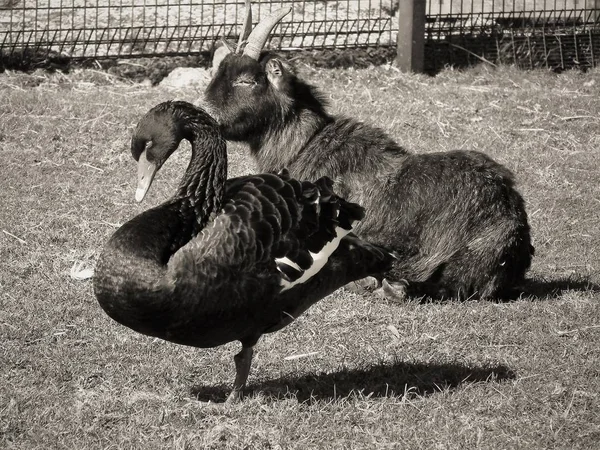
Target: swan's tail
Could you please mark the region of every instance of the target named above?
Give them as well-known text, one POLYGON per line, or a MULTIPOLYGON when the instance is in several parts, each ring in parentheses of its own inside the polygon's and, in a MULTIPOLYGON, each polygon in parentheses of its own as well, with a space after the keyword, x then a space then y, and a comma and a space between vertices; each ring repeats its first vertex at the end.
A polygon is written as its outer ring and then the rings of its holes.
MULTIPOLYGON (((349 202, 336 195, 333 190, 333 181, 326 176, 313 183, 309 182, 301 182, 301 196, 302 212, 298 236, 302 243, 303 248, 294 255, 276 259, 277 268, 283 275, 281 283, 284 291, 306 282, 319 273, 326 265, 330 257, 335 254, 342 240, 351 233, 355 224, 364 217, 365 211, 360 205, 349 202)), ((373 259, 383 266, 388 267, 382 261, 387 260, 390 254, 374 246, 370 247, 365 243, 360 251, 354 250, 357 255, 371 252, 373 259)), ((286 170, 279 175, 286 178, 290 176, 286 170)), ((354 247, 358 247, 358 242, 352 240, 354 247)), ((345 275, 341 272, 340 277, 345 280, 345 275)))
MULTIPOLYGON (((364 208, 358 204, 347 201, 333 193, 333 181, 327 177, 323 177, 316 182, 321 192, 327 192, 331 197, 330 203, 333 207, 333 213, 328 213, 335 215, 336 230, 343 230, 339 245, 334 255, 334 266, 338 266, 343 273, 339 277, 349 282, 368 276, 380 274, 391 269, 393 263, 400 258, 397 253, 382 246, 365 241, 354 235, 352 231, 356 223, 364 218, 365 214, 364 208)), ((331 220, 331 216, 323 215, 325 220, 331 220)))

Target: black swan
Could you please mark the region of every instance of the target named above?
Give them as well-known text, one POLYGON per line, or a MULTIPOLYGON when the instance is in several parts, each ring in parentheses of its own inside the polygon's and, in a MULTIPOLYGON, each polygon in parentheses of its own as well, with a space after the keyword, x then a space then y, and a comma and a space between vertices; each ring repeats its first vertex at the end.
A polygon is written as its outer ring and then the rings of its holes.
POLYGON ((249 373, 254 346, 262 334, 277 331, 291 322, 314 303, 351 281, 389 268, 396 255, 361 240, 350 233, 354 223, 363 217, 363 209, 356 204, 347 202, 333 193, 331 180, 323 177, 314 183, 296 181, 286 172, 245 176, 227 180, 226 144, 215 121, 204 111, 186 102, 164 102, 151 109, 138 124, 132 138, 131 151, 138 164, 138 188, 135 199, 142 200, 155 174, 184 138, 192 143, 192 157, 175 196, 170 200, 135 217, 120 227, 108 241, 97 263, 94 280, 94 292, 101 306, 112 319, 138 332, 180 344, 206 348, 237 340, 242 344, 242 351, 235 356, 236 376, 232 391, 227 400, 231 402, 240 399, 249 373))

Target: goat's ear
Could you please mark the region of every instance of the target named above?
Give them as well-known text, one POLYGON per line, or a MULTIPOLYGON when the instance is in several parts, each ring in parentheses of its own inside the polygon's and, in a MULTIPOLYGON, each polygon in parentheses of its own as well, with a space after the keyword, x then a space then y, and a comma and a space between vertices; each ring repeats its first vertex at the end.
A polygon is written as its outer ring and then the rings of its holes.
POLYGON ((269 83, 275 88, 280 91, 283 86, 283 82, 286 70, 282 62, 277 58, 272 58, 267 61, 265 66, 265 70, 269 83))
POLYGON ((233 53, 233 47, 225 39, 221 39, 221 40, 216 46, 213 56, 211 66, 211 75, 215 75, 221 62, 228 54, 233 53))

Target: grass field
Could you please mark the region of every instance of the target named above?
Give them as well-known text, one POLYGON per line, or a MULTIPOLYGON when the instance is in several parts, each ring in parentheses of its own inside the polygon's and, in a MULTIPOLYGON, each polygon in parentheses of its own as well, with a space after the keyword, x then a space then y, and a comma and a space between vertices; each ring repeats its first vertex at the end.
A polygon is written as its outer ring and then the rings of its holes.
MULTIPOLYGON (((196 100, 201 92, 168 90, 119 82, 102 72, 86 71, 67 75, 0 74, 0 447, 11 449, 192 449, 404 448, 409 449, 592 449, 600 446, 600 96, 600 71, 555 74, 480 67, 466 72, 444 71, 434 78, 405 74, 383 67, 366 70, 314 70, 303 67, 302 72, 329 93, 332 110, 375 122, 416 153, 467 147, 483 151, 513 169, 527 203, 536 251, 526 295, 513 303, 411 301, 397 304, 340 290, 281 331, 258 342, 246 401, 229 407, 222 404, 233 378, 233 355, 239 344, 204 350, 182 347, 138 335, 110 320, 96 303, 89 280, 78 281, 69 275, 75 264, 92 268, 104 243, 120 223, 170 196, 190 153, 184 150, 168 162, 143 205, 134 203, 136 169, 127 149, 131 128, 145 111, 160 101, 173 98, 196 100)), ((253 171, 253 166, 242 147, 230 146, 230 176, 253 171)))

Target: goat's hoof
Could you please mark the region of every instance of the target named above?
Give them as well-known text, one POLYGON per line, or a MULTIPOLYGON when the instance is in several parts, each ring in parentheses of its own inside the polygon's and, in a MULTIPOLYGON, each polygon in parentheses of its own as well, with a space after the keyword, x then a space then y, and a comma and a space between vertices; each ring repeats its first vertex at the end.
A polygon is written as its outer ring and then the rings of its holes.
POLYGON ((350 291, 359 294, 367 292, 371 292, 378 288, 380 285, 379 281, 375 277, 369 276, 368 277, 361 279, 355 281, 347 284, 345 287, 350 291))
POLYGON ((395 302, 403 302, 407 300, 408 294, 408 284, 405 280, 401 280, 389 283, 387 279, 383 279, 381 287, 374 292, 382 297, 395 302))

